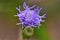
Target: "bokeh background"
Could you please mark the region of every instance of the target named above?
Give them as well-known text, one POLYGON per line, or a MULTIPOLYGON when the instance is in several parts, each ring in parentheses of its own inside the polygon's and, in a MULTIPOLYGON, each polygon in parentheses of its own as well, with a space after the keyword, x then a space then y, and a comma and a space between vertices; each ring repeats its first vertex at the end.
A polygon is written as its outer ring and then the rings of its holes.
MULTIPOLYGON (((45 12, 47 14, 47 18, 45 20, 47 21, 44 23, 40 23, 43 25, 39 28, 41 29, 35 28, 34 31, 34 35, 28 40, 60 40, 60 0, 0 0, 0 40, 17 40, 18 38, 18 26, 16 26, 17 21, 18 23, 18 18, 13 16, 17 13, 16 6, 17 8, 20 4, 21 6, 21 10, 23 10, 23 2, 26 1, 27 5, 31 6, 35 4, 38 6, 42 7, 43 9, 40 14, 43 15, 45 12)), ((21 40, 21 39, 20 38, 20 40, 21 40)), ((26 38, 26 40, 27 40, 27 39, 26 38)))

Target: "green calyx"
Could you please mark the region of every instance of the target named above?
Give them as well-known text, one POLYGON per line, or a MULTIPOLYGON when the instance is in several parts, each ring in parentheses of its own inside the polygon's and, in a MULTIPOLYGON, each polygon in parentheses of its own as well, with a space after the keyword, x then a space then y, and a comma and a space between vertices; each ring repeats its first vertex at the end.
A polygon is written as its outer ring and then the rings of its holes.
POLYGON ((23 31, 24 36, 25 34, 25 37, 31 37, 32 36, 34 32, 34 28, 28 26, 26 27, 25 28, 23 31))

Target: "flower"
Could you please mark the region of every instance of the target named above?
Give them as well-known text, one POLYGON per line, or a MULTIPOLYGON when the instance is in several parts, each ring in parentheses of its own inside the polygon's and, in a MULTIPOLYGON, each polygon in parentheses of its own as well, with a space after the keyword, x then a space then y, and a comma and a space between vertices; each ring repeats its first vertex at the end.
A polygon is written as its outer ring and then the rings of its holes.
MULTIPOLYGON (((44 18, 46 18, 46 14, 45 14, 41 16, 40 17, 39 12, 43 9, 39 7, 36 7, 36 5, 31 6, 33 7, 28 7, 24 1, 23 5, 24 9, 22 12, 20 9, 20 5, 19 8, 15 8, 20 12, 16 15, 14 16, 18 16, 19 19, 22 23, 23 28, 27 26, 33 27, 37 27, 41 26, 41 22, 42 22, 46 21, 41 19, 44 18)), ((16 23, 19 25, 21 23, 16 23)))

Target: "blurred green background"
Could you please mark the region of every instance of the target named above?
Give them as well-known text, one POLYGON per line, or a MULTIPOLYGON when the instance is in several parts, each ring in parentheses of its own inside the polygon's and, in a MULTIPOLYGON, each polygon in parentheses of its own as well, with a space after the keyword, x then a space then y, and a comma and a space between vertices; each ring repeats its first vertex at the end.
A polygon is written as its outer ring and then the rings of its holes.
POLYGON ((50 33, 49 35, 49 30, 52 30, 48 28, 50 27, 48 26, 51 19, 52 21, 53 17, 54 19, 58 19, 59 21, 60 15, 60 0, 0 0, 0 35, 2 36, 0 36, 2 40, 6 39, 11 40, 17 40, 18 35, 17 37, 18 33, 18 26, 16 26, 17 21, 18 23, 18 18, 13 16, 17 13, 16 6, 17 8, 20 4, 21 8, 22 11, 23 9, 23 2, 26 1, 29 6, 31 6, 35 4, 43 8, 42 12, 41 10, 41 14, 42 16, 45 12, 47 14, 47 18, 46 19, 45 18, 46 22, 41 24, 43 25, 39 28, 41 29, 35 28, 34 31, 35 29, 34 33, 35 32, 32 38, 30 39, 33 40, 51 40, 50 35, 49 37, 50 33))

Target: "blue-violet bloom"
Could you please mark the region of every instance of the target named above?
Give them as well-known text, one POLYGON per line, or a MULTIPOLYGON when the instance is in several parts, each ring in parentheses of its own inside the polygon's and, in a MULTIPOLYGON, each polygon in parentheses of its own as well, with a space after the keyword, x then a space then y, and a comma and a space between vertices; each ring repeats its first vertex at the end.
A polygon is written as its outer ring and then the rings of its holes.
MULTIPOLYGON (((38 27, 38 29, 40 25, 41 27, 41 22, 45 22, 45 20, 42 20, 42 18, 46 18, 46 14, 45 14, 41 16, 40 17, 39 12, 43 9, 39 7, 36 7, 36 5, 31 6, 33 7, 28 7, 24 1, 23 5, 24 9, 23 11, 20 10, 20 6, 17 8, 15 9, 17 9, 19 13, 16 13, 18 14, 14 16, 18 16, 19 20, 21 21, 22 25, 23 28, 27 26, 34 27, 38 27)), ((17 23, 18 26, 20 23, 17 23)))

